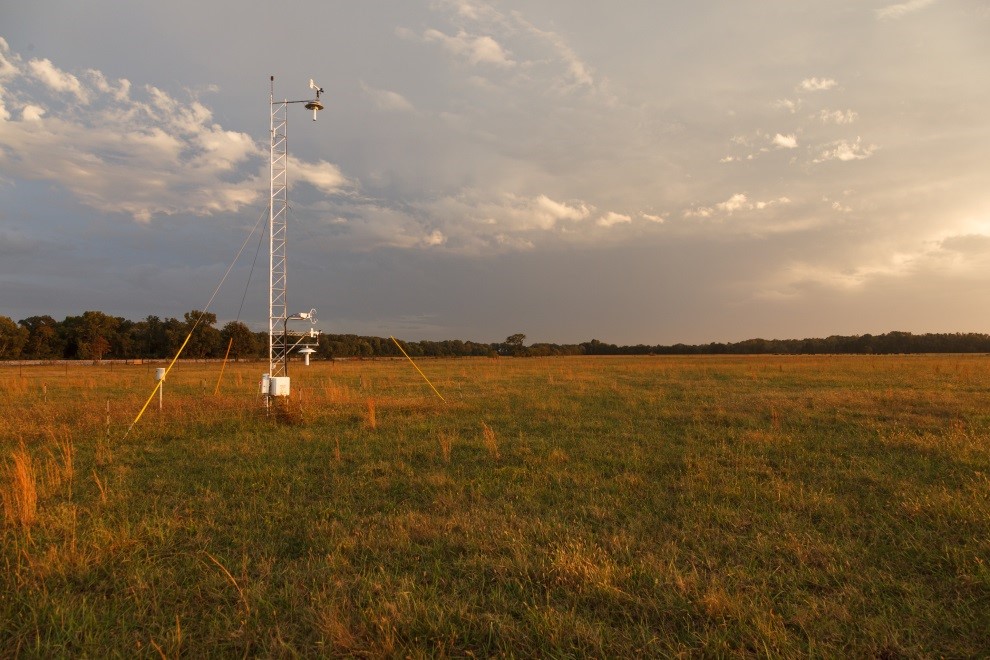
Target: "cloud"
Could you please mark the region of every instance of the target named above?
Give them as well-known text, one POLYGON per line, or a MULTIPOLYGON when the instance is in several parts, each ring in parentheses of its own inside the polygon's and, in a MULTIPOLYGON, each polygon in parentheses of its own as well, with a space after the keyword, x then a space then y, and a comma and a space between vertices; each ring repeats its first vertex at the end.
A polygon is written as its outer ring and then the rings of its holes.
POLYGON ((423 34, 423 39, 428 42, 439 43, 444 49, 453 54, 465 58, 473 65, 486 64, 503 67, 512 67, 515 63, 495 39, 487 35, 477 36, 470 35, 463 30, 452 36, 435 29, 428 29, 423 34))
POLYGON ((793 114, 795 113, 800 106, 800 100, 796 101, 789 99, 778 99, 772 103, 773 108, 784 109, 793 114))
POLYGON ((793 262, 780 270, 775 277, 775 288, 797 294, 801 289, 811 285, 843 291, 859 290, 878 278, 901 278, 909 276, 927 267, 946 265, 946 256, 941 245, 932 245, 928 244, 911 251, 896 251, 859 265, 845 267, 829 264, 817 264, 806 261, 793 262))
POLYGON ((290 156, 288 160, 288 173, 290 184, 296 180, 310 184, 325 194, 333 194, 350 185, 350 183, 342 173, 339 167, 324 160, 313 162, 302 161, 290 156))
MULTIPOLYGON (((214 121, 211 110, 197 100, 181 100, 154 86, 145 86, 136 94, 127 80, 108 81, 100 71, 89 70, 80 76, 61 70, 48 59, 33 59, 24 67, 15 66, 21 58, 10 55, 0 109, 0 173, 20 178, 56 182, 87 206, 109 213, 124 213, 143 223, 155 217, 186 213, 200 216, 236 211, 259 200, 267 186, 267 170, 260 167, 268 152, 245 133, 227 130, 214 121)), ((291 159, 292 177, 329 194, 348 184, 337 166, 323 161, 312 163, 291 159)), ((4 41, 0 51, 10 53, 4 41)))
POLYGON ((58 70, 49 59, 33 59, 28 62, 28 68, 33 76, 53 90, 59 92, 69 92, 82 102, 87 103, 89 99, 89 94, 83 87, 78 78, 71 74, 58 70))
POLYGON ((666 216, 662 215, 650 214, 645 212, 640 214, 643 218, 653 223, 662 224, 666 222, 666 216))
POLYGON ((716 204, 716 208, 731 215, 735 211, 745 208, 747 204, 747 195, 739 193, 734 195, 724 202, 716 204))
POLYGON ((602 227, 610 227, 621 224, 631 223, 632 219, 630 216, 613 212, 609 212, 597 220, 596 224, 602 227))
POLYGON ((559 201, 545 194, 527 196, 465 188, 458 193, 427 200, 413 200, 398 209, 383 201, 350 196, 339 201, 347 207, 343 215, 349 216, 345 224, 340 222, 341 208, 329 208, 323 224, 339 228, 333 240, 337 248, 363 250, 386 246, 404 249, 421 249, 425 247, 442 247, 450 253, 473 254, 512 250, 528 250, 547 240, 562 240, 574 244, 591 244, 603 240, 596 227, 631 222, 631 218, 617 213, 604 214, 596 223, 588 222, 595 211, 594 207, 580 200, 559 201))
POLYGON ((889 20, 898 19, 908 14, 922 9, 934 3, 937 0, 909 0, 906 2, 889 5, 876 10, 876 17, 880 20, 889 20))
POLYGON ((776 147, 786 149, 795 149, 798 145, 797 140, 795 135, 784 135, 777 133, 773 138, 772 142, 776 147))
POLYGON ((706 219, 721 215, 730 216, 738 212, 761 211, 784 204, 788 204, 792 201, 787 197, 781 197, 765 201, 751 201, 745 193, 735 193, 728 199, 713 206, 701 206, 688 209, 683 214, 685 218, 699 218, 706 219))
POLYGON ((551 226, 560 220, 581 220, 588 217, 590 210, 583 204, 572 206, 559 202, 553 200, 545 195, 539 195, 535 201, 536 213, 544 219, 543 225, 551 226))
POLYGON ((873 155, 877 148, 877 145, 863 145, 859 136, 855 141, 842 140, 833 143, 826 147, 813 162, 818 163, 834 160, 845 161, 863 160, 873 155))
POLYGON ((431 247, 442 246, 447 240, 443 233, 439 230, 434 230, 422 240, 424 246, 431 247))
POLYGON ((800 83, 799 88, 802 91, 822 91, 831 89, 837 86, 837 82, 833 79, 829 78, 809 78, 804 80, 800 83))
POLYGON ((566 66, 567 77, 572 84, 591 87, 595 85, 593 73, 591 69, 566 42, 561 36, 553 32, 540 29, 522 17, 521 13, 513 12, 513 17, 518 24, 535 36, 543 40, 554 48, 558 56, 566 66))
MULTIPOLYGON (((767 290, 780 297, 800 297, 810 286, 841 291, 862 290, 878 280, 900 279, 918 276, 943 276, 951 272, 955 277, 966 276, 982 278, 990 262, 990 235, 978 230, 974 232, 961 228, 952 230, 943 230, 933 237, 915 237, 898 249, 868 249, 861 251, 859 260, 855 255, 837 255, 839 263, 805 260, 795 261, 785 265, 765 283, 767 290)), ((843 212, 849 211, 836 201, 832 207, 843 212)))
POLYGON ((827 124, 830 123, 843 125, 844 124, 851 124, 858 118, 858 114, 851 110, 841 111, 843 110, 836 110, 832 111, 828 110, 823 110, 819 113, 818 117, 822 122, 827 124))
POLYGON ((20 60, 15 54, 14 58, 14 62, 7 58, 7 55, 11 54, 9 46, 5 39, 0 36, 0 81, 11 79, 19 73, 19 67, 14 63, 20 60))
POLYGON ((414 112, 415 108, 405 97, 394 91, 375 89, 361 82, 360 85, 363 92, 370 98, 371 98, 377 109, 388 112, 414 112))
MULTIPOLYGON (((440 42, 451 52, 462 54, 471 53, 475 55, 475 63, 486 62, 506 68, 513 67, 524 72, 514 82, 518 84, 543 71, 557 80, 544 88, 551 91, 566 92, 578 89, 590 89, 604 94, 606 102, 615 102, 614 98, 606 92, 604 83, 596 81, 594 71, 567 42, 560 34, 539 27, 530 21, 519 11, 501 12, 491 5, 467 0, 442 0, 433 6, 449 9, 459 30, 456 36, 452 37, 437 30, 426 30, 423 40, 440 42), (503 44, 512 44, 511 57, 503 44), (491 35, 472 38, 471 34, 491 35)), ((410 31, 402 29, 398 32, 403 36, 412 36, 410 31)))
POLYGON ((490 23, 497 22, 502 19, 501 14, 492 6, 484 2, 475 2, 471 0, 442 0, 436 4, 451 7, 458 16, 476 22, 480 22, 490 23))
POLYGON ((45 114, 45 109, 39 106, 28 104, 24 106, 22 113, 22 119, 25 121, 39 121, 45 114))

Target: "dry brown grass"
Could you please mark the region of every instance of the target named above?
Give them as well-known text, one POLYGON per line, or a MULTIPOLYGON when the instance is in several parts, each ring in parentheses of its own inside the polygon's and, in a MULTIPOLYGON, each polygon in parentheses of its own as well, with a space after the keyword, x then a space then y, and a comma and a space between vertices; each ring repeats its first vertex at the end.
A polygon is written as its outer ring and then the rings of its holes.
POLYGON ((594 656, 607 657, 864 655, 974 657, 986 647, 988 464, 990 361, 985 357, 766 357, 424 360, 423 367, 449 401, 442 405, 407 363, 380 361, 320 363, 293 373, 293 392, 305 392, 305 415, 296 420, 266 413, 257 392, 258 364, 231 364, 222 396, 203 396, 202 382, 212 365, 180 364, 170 376, 162 413, 153 405, 126 441, 121 436, 153 388, 153 366, 58 365, 24 369, 25 391, 0 397, 0 550, 0 657, 16 657, 29 647, 44 655, 285 656, 594 656), (112 434, 106 435, 106 400, 111 400, 112 434))
POLYGON ((438 444, 439 444, 441 460, 446 464, 450 464, 452 448, 457 435, 452 432, 442 430, 437 433, 438 444))
POLYGON ((3 486, 2 497, 5 519, 7 523, 27 529, 36 522, 38 497, 36 477, 32 459, 23 443, 11 453, 12 464, 8 465, 4 471, 5 482, 3 486))
POLYGON ((367 424, 369 429, 376 430, 378 426, 376 414, 376 403, 374 397, 369 397, 367 400, 367 424))
POLYGON ((46 486, 50 490, 55 490, 64 484, 67 488, 67 496, 71 499, 73 483, 75 473, 74 460, 74 449, 70 431, 66 428, 62 428, 57 431, 50 428, 48 432, 52 445, 47 451, 47 458, 44 468, 46 486))
POLYGON ((497 438, 494 432, 487 423, 483 421, 482 424, 482 440, 485 448, 493 459, 497 461, 501 459, 501 455, 499 450, 497 438))

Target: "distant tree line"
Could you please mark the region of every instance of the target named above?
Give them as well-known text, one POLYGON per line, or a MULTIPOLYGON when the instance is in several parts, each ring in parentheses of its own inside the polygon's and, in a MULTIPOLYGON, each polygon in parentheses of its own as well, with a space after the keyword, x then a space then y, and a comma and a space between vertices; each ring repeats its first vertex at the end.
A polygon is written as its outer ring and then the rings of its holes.
MULTIPOLYGON (((216 314, 190 310, 180 319, 149 316, 139 322, 111 316, 98 311, 89 311, 57 321, 50 316, 34 316, 15 322, 8 317, 0 316, 0 359, 27 359, 40 360, 63 359, 99 360, 106 359, 159 359, 173 357, 193 330, 181 357, 188 358, 224 358, 229 348, 231 359, 258 359, 267 357, 267 332, 253 332, 242 322, 232 321, 217 329, 216 314)), ((488 343, 458 340, 399 342, 411 357, 609 355, 875 354, 921 353, 990 353, 990 335, 975 333, 931 333, 918 335, 896 331, 878 335, 832 336, 823 338, 774 340, 754 339, 730 343, 655 345, 620 345, 605 343, 596 339, 578 344, 537 343, 527 346, 523 333, 510 334, 504 342, 488 343)), ((342 358, 401 357, 401 352, 391 339, 350 334, 324 334, 319 336, 316 358, 342 358)))

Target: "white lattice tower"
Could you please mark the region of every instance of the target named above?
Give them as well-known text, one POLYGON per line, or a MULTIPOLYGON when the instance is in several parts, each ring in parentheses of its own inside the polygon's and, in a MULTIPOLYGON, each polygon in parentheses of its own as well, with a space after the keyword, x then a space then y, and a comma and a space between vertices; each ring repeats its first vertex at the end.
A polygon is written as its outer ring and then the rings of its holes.
POLYGON ((286 339, 283 330, 287 317, 287 268, 286 251, 287 217, 287 113, 288 101, 275 102, 273 81, 270 100, 271 115, 270 120, 271 143, 270 158, 270 215, 269 219, 270 239, 269 326, 269 375, 273 377, 285 375, 286 339))

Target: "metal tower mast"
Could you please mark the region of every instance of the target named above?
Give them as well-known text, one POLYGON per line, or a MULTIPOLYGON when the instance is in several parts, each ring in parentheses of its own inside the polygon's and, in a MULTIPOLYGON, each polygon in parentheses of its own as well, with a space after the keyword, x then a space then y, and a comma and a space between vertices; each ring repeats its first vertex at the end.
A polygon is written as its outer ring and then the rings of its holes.
POLYGON ((286 246, 287 212, 287 101, 276 102, 274 98, 274 77, 271 77, 270 128, 271 141, 270 164, 270 215, 269 219, 270 239, 269 326, 269 376, 285 376, 286 338, 282 331, 287 317, 287 302, 286 298, 287 278, 286 246))
POLYGON ((288 320, 314 318, 311 313, 290 315, 287 311, 287 270, 286 247, 288 205, 287 200, 287 109, 289 104, 304 103, 306 108, 313 111, 313 120, 316 121, 316 113, 324 107, 319 97, 323 90, 310 79, 310 88, 316 91, 316 98, 302 101, 274 100, 274 76, 270 77, 270 198, 269 211, 270 247, 269 312, 269 367, 268 374, 270 378, 287 377, 287 360, 290 349, 287 327, 288 320))

